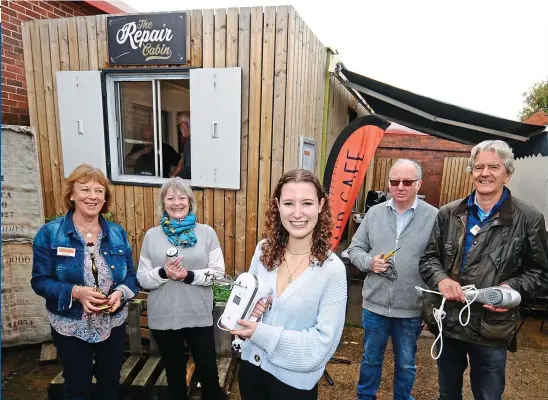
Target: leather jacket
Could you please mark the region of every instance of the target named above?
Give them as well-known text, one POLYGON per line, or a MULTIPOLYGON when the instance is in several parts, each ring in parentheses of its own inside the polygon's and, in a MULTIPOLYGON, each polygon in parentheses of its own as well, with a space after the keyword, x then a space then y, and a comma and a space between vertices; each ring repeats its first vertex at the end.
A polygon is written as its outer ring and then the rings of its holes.
MULTIPOLYGON (((450 278, 458 282, 463 286, 474 284, 478 289, 499 285, 504 283, 521 293, 523 304, 528 302, 536 295, 548 287, 548 242, 544 217, 539 211, 529 204, 512 196, 508 189, 508 196, 501 205, 499 212, 492 215, 475 236, 471 247, 467 254, 463 272, 460 271, 464 249, 465 233, 468 214, 468 198, 455 201, 440 208, 425 252, 421 258, 419 267, 422 278, 432 290, 442 279, 450 278)), ((471 304, 471 316, 468 325, 463 327, 459 321, 459 313, 465 304, 449 300, 445 304, 446 315, 443 321, 443 336, 483 345, 502 347, 508 347, 515 338, 519 309, 515 308, 505 312, 491 312, 478 303, 471 304)), ((440 295, 425 293, 423 300, 423 317, 432 332, 437 334, 438 330, 433 315, 433 305, 438 309, 442 299, 440 295)), ((466 320, 466 309, 461 320, 466 320)))

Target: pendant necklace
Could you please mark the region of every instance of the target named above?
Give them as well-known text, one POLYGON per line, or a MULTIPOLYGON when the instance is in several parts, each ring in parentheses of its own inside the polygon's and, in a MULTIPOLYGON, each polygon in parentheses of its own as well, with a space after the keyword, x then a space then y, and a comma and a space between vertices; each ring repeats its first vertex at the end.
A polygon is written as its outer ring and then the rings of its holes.
POLYGON ((302 253, 292 253, 287 247, 286 249, 289 254, 290 254, 290 258, 293 260, 297 256, 308 254, 310 253, 310 251, 302 253))
MULTIPOLYGON (((294 272, 290 272, 289 265, 289 264, 286 260, 286 266, 289 274, 288 281, 289 285, 291 283, 293 279, 292 276, 300 267, 304 261, 307 257, 303 257, 301 261, 298 265, 293 271, 294 272)), ((306 253, 301 253, 302 255, 311 253, 309 252, 304 252, 306 253)), ((295 255, 297 255, 296 253, 295 255)))
POLYGON ((80 227, 76 227, 80 230, 81 233, 85 233, 85 235, 86 239, 91 240, 93 236, 94 235, 90 232, 88 232, 80 227))

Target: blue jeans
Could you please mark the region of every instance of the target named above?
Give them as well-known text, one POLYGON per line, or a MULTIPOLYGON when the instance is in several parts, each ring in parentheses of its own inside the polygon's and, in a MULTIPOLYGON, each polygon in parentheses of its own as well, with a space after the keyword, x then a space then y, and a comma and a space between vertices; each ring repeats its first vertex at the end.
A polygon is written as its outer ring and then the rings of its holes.
POLYGON ((505 385, 505 373, 507 353, 507 348, 493 347, 469 343, 454 339, 443 337, 443 352, 437 361, 438 367, 438 376, 440 391, 439 400, 462 400, 463 374, 468 365, 468 358, 470 363, 470 375, 471 387, 475 400, 501 400, 505 385))
POLYGON ((394 400, 412 400, 411 392, 416 376, 416 369, 415 360, 417 349, 417 343, 422 327, 421 317, 411 318, 392 318, 373 313, 364 308, 362 319, 362 325, 364 329, 364 352, 361 363, 360 374, 357 390, 357 396, 359 400, 371 400, 376 399, 376 394, 380 384, 384 357, 388 339, 391 335, 395 360, 393 391, 394 400))

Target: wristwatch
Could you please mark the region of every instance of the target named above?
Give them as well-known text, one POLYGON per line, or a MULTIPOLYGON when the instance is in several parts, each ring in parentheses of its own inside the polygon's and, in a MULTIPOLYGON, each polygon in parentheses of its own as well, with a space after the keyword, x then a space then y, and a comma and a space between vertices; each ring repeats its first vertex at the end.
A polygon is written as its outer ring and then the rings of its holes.
POLYGON ((122 290, 118 290, 122 293, 122 296, 120 300, 120 304, 122 304, 126 301, 124 292, 122 290))

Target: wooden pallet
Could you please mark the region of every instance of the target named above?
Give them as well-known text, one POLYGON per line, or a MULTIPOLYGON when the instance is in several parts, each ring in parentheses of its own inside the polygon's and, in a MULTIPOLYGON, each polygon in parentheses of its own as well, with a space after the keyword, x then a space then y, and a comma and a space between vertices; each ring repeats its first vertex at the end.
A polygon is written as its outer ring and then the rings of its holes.
MULTIPOLYGON (((120 399, 151 400, 165 400, 169 399, 166 373, 161 360, 155 340, 149 332, 146 316, 146 298, 138 298, 129 302, 128 323, 129 347, 129 353, 122 367, 120 380, 121 386, 120 399)), ((230 353, 230 346, 228 356, 226 351, 227 339, 217 342, 217 336, 216 341, 218 360, 219 381, 222 388, 229 389, 233 375, 233 370, 235 366, 235 360, 230 353)), ((188 354, 189 358, 187 365, 187 374, 186 378, 189 398, 200 398, 200 390, 195 374, 195 365, 190 354, 188 354)), ((51 382, 48 389, 48 400, 59 400, 63 398, 63 389, 64 379, 61 371, 51 382)), ((97 382, 93 377, 93 385, 97 382)))

